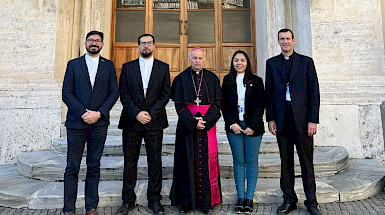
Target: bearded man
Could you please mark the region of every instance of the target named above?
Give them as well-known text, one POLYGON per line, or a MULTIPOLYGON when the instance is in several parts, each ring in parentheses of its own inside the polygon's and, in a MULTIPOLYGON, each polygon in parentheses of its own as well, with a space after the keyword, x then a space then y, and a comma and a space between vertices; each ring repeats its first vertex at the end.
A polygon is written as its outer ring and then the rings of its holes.
POLYGON ((71 215, 75 213, 75 204, 77 196, 78 184, 78 176, 85 144, 87 141, 87 171, 85 183, 85 201, 86 215, 93 215, 97 214, 97 208, 99 200, 98 190, 100 175, 100 160, 102 155, 107 134, 107 130, 109 123, 109 112, 119 97, 118 85, 117 81, 115 68, 112 61, 102 58, 99 53, 103 47, 103 32, 91 31, 86 36, 85 46, 87 51, 85 55, 68 62, 63 83, 62 96, 63 102, 67 105, 68 109, 65 125, 67 129, 67 164, 64 176, 64 204, 63 213, 71 215))

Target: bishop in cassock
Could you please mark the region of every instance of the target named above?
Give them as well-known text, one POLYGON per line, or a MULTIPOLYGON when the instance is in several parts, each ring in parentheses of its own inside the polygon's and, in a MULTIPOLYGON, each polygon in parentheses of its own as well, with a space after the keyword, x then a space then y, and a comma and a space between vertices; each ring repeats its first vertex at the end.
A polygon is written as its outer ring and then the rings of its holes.
POLYGON ((206 214, 211 213, 213 206, 222 202, 219 167, 217 151, 216 124, 221 115, 220 110, 220 101, 221 97, 220 82, 217 76, 213 73, 203 68, 203 64, 205 60, 205 54, 202 48, 197 47, 191 50, 189 54, 189 59, 191 66, 177 76, 174 80, 172 86, 172 99, 175 103, 176 110, 179 117, 176 132, 174 164, 173 178, 173 182, 170 193, 171 204, 179 207, 181 214, 190 210, 200 210, 206 214))

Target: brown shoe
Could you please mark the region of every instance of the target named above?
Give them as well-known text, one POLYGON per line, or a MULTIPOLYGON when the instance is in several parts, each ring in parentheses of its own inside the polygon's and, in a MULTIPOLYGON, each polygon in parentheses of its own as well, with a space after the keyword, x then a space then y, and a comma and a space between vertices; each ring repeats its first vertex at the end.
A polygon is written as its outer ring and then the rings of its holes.
POLYGON ((92 209, 88 211, 87 210, 86 215, 98 215, 97 211, 95 210, 97 209, 92 209))

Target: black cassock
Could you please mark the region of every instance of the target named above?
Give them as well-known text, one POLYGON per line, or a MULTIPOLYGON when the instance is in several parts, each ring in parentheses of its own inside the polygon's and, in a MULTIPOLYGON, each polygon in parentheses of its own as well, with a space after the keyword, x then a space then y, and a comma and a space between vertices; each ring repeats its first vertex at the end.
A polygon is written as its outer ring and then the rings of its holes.
POLYGON ((218 157, 217 152, 217 145, 214 126, 221 116, 220 109, 221 92, 219 79, 215 74, 207 70, 203 69, 198 74, 189 67, 175 78, 172 85, 172 99, 175 103, 176 110, 179 117, 176 132, 174 163, 173 178, 173 182, 170 193, 171 204, 175 206, 182 206, 189 209, 196 210, 196 209, 207 210, 213 206, 222 202, 218 157), (208 110, 203 116, 206 128, 202 130, 195 129, 199 120, 194 119, 191 109, 199 110, 204 107, 208 110), (201 101, 198 106, 195 102, 197 97, 196 92, 199 92, 199 98, 201 101), (216 148, 213 154, 213 148, 216 148), (215 141, 213 141, 213 133, 215 141))

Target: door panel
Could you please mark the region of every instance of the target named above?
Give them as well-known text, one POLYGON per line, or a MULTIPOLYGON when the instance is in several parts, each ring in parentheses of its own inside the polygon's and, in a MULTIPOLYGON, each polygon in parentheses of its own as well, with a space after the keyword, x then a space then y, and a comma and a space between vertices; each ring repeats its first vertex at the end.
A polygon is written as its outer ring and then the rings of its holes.
POLYGON ((138 36, 144 33, 145 17, 145 11, 116 11, 116 27, 115 38, 114 42, 136 42, 138 36))
POLYGON ((223 76, 229 72, 231 58, 234 52, 240 49, 248 53, 254 72, 256 63, 255 41, 254 0, 161 0, 112 0, 114 7, 112 13, 112 22, 111 33, 113 40, 111 46, 111 57, 115 64, 118 76, 123 63, 133 60, 139 57, 137 45, 137 37, 144 33, 154 34, 156 47, 154 53, 154 57, 169 64, 172 79, 189 66, 188 55, 190 50, 195 47, 202 47, 206 52, 206 61, 204 67, 216 73, 222 81, 223 76))
POLYGON ((251 46, 249 47, 223 47, 223 56, 222 61, 223 67, 224 72, 229 72, 230 69, 231 59, 235 51, 236 52, 238 50, 242 50, 246 52, 251 62, 251 67, 252 69, 255 68, 253 58, 254 60, 253 47, 251 46))
POLYGON ((169 64, 170 73, 171 72, 178 72, 181 70, 180 65, 180 55, 179 57, 180 48, 162 48, 156 47, 156 51, 154 53, 154 57, 160 60, 169 64))

